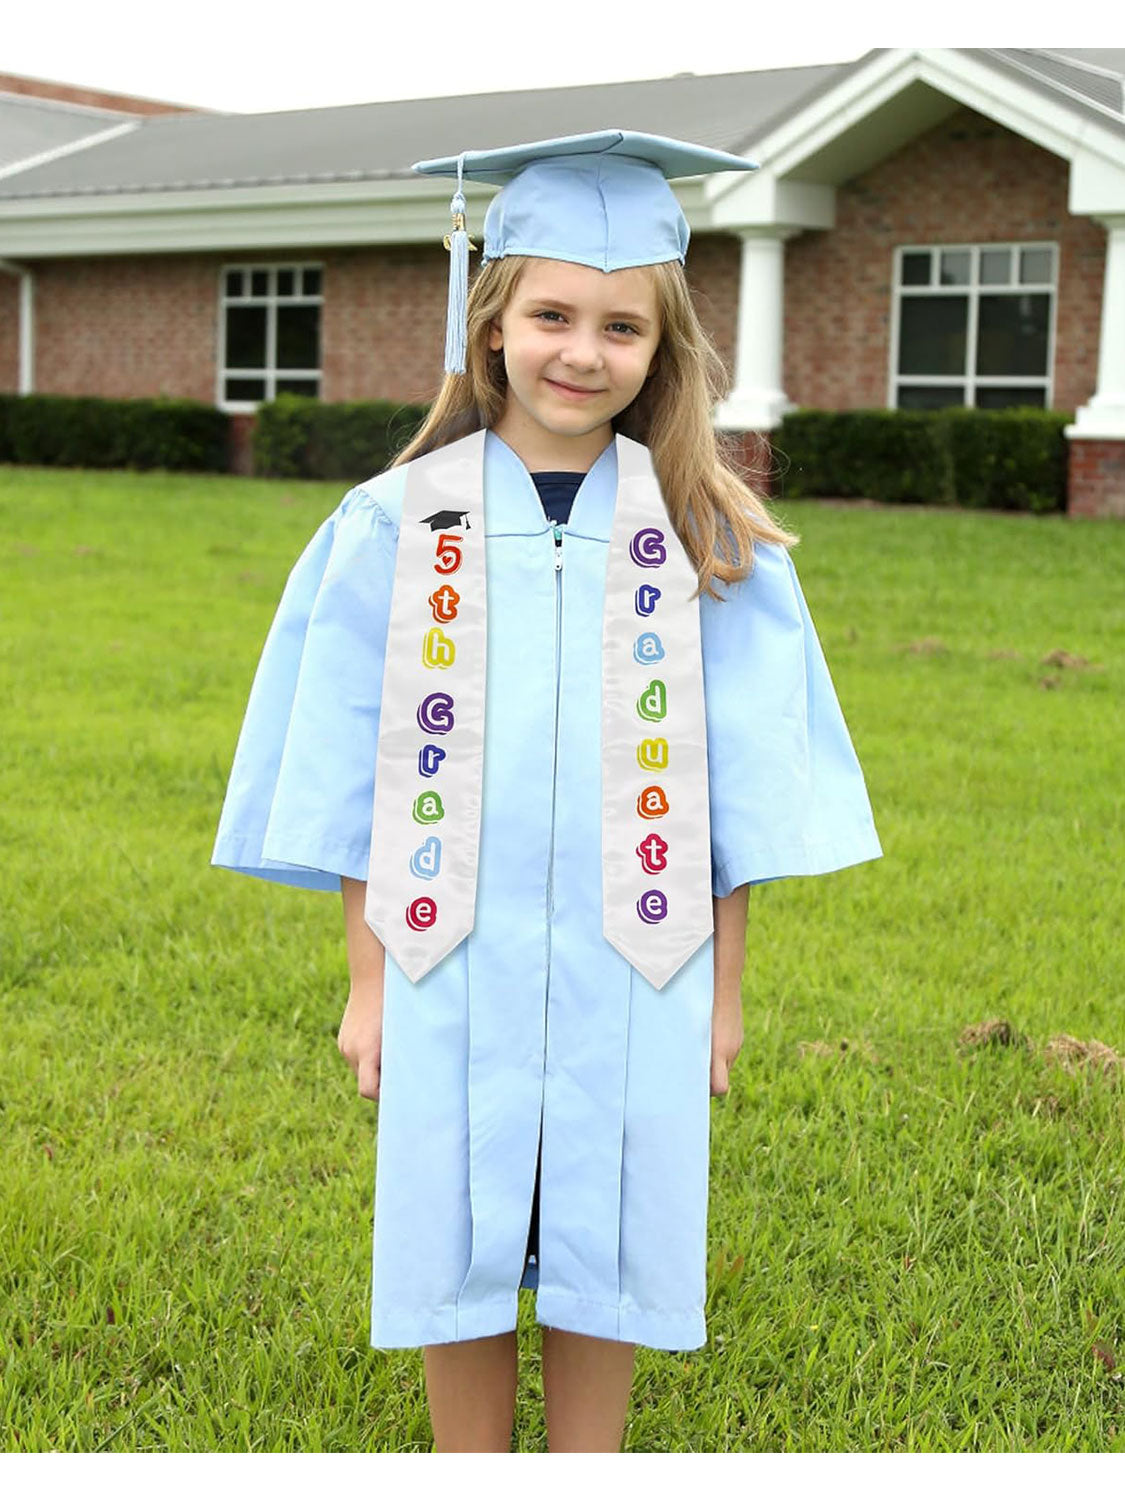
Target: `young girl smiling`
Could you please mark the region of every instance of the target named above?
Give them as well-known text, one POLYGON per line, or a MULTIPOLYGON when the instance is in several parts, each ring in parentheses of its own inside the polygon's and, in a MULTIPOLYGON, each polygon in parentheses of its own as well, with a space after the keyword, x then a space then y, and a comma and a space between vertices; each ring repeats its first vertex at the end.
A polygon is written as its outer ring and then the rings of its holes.
POLYGON ((742 1040, 741 983, 750 884, 852 865, 881 855, 863 778, 787 548, 795 542, 723 457, 710 420, 725 374, 693 308, 683 269, 689 231, 667 178, 754 164, 661 138, 612 131, 420 164, 417 171, 457 176, 446 377, 424 425, 389 470, 348 493, 294 567, 258 666, 212 861, 259 877, 343 893, 351 988, 337 1040, 364 1097, 379 1099, 371 1345, 421 1348, 437 1449, 507 1451, 514 1417, 517 1289, 535 1290, 550 1448, 614 1452, 623 1439, 636 1345, 683 1351, 704 1344, 709 1097, 725 1093, 742 1040), (464 176, 501 184, 485 219, 485 261, 463 304, 464 176))

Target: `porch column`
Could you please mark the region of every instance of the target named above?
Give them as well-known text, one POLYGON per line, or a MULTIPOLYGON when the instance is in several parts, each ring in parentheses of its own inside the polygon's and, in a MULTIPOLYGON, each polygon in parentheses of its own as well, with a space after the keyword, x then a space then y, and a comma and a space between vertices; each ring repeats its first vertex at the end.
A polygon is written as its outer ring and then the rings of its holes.
POLYGON ((19 277, 19 361, 18 394, 31 394, 34 390, 34 282, 32 269, 0 258, 0 271, 19 277))
POLYGON ((742 242, 734 387, 715 412, 714 423, 720 430, 762 432, 778 427, 785 413, 796 408, 782 389, 784 288, 784 243, 800 230, 774 225, 738 231, 742 242))

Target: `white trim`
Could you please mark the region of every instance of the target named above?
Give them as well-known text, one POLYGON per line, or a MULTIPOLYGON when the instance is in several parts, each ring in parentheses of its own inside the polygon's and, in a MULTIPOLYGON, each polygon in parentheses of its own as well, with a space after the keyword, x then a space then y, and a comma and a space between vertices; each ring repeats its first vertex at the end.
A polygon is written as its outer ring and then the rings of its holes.
POLYGON ((1125 215, 1104 221, 1107 235, 1098 356, 1097 388, 1090 401, 1076 411, 1074 424, 1064 430, 1069 438, 1125 441, 1125 215))
POLYGON ((138 128, 140 122, 134 120, 125 122, 59 146, 54 147, 0 168, 0 179, 12 177, 31 169, 74 154, 131 132, 138 128))

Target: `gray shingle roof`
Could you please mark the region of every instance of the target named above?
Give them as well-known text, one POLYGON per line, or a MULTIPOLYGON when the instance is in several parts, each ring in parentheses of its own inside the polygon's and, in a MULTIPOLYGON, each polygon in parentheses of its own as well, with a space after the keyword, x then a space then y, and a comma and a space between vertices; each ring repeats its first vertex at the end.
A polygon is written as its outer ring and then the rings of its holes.
MULTIPOLYGON (((192 189, 416 178, 409 171, 411 161, 473 149, 610 127, 654 132, 729 151, 753 153, 754 143, 769 129, 886 49, 874 49, 851 62, 717 75, 683 75, 642 81, 249 114, 178 114, 143 117, 129 133, 0 179, 0 200, 192 189)), ((1122 100, 1125 49, 962 49, 973 56, 1125 134, 1122 100)), ((108 112, 72 109, 77 130, 82 112, 110 124, 108 112)), ((0 96, 0 109, 18 96, 0 96)))
POLYGON ((0 91, 0 170, 99 133, 132 117, 118 112, 0 91))
POLYGON ((465 149, 483 149, 508 144, 514 135, 535 139, 610 127, 648 131, 728 150, 846 66, 832 65, 521 91, 254 114, 178 115, 147 117, 126 137, 0 181, 0 197, 9 198, 282 183, 325 182, 403 177, 415 181, 410 162, 449 153, 463 140, 465 149))

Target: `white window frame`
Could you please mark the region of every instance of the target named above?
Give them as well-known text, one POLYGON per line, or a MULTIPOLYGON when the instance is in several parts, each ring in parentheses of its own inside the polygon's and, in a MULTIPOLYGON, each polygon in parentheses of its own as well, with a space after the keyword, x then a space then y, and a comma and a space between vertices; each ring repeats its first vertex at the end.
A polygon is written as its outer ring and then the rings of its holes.
POLYGON ((887 393, 887 408, 898 409, 898 385, 946 387, 959 383, 964 389, 966 406, 976 408, 978 388, 1023 386, 1044 393, 1044 409, 1053 409, 1058 305, 1059 244, 1055 241, 1035 240, 940 244, 935 243, 895 246, 893 253, 893 298, 887 393), (1046 293, 1049 297, 1046 366, 1044 376, 979 376, 974 373, 977 354, 980 295, 1046 293), (902 302, 905 296, 964 296, 969 299, 964 375, 902 375, 898 374, 902 302), (1026 284, 1010 278, 1018 277, 1019 251, 1042 250, 1050 252, 1050 280, 1026 284), (958 285, 934 284, 933 277, 940 274, 941 252, 970 252, 970 280, 958 285), (981 251, 1010 250, 1009 283, 980 282, 981 251), (903 265, 906 254, 931 253, 931 285, 903 285, 903 265))
POLYGON ((276 357, 277 308, 281 306, 314 305, 324 308, 324 263, 299 261, 259 262, 246 261, 223 264, 219 271, 216 401, 218 409, 231 413, 254 413, 261 404, 260 400, 224 399, 227 379, 263 379, 267 392, 261 400, 274 400, 278 379, 317 379, 319 396, 323 395, 323 316, 321 312, 318 342, 321 355, 321 367, 315 369, 277 368, 276 357), (263 306, 267 308, 266 331, 266 364, 264 368, 234 370, 227 367, 226 331, 226 310, 233 306, 263 306), (298 293, 282 296, 277 293, 277 272, 292 271, 299 274, 307 270, 319 271, 321 292, 314 294, 298 293), (237 270, 249 277, 255 272, 266 272, 268 277, 266 294, 231 297, 227 291, 227 276, 237 270))

